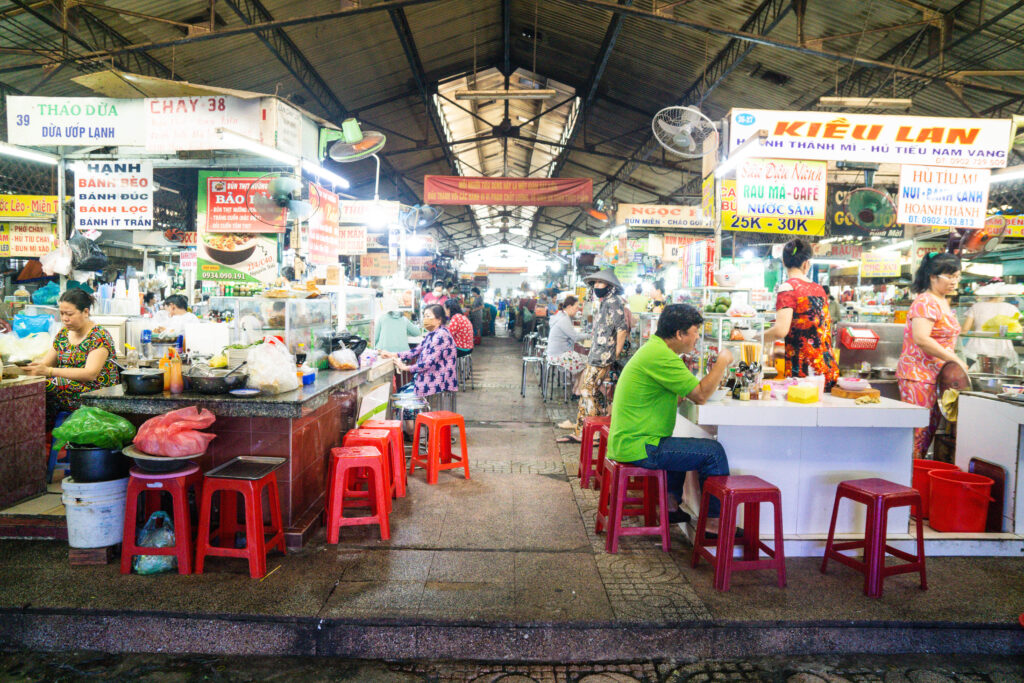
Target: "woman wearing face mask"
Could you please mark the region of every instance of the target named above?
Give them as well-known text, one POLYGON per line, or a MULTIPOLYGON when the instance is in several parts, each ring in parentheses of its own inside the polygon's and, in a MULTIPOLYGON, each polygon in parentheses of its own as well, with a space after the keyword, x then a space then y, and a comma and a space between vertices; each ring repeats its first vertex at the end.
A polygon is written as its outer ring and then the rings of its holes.
POLYGON ((95 389, 117 385, 120 381, 118 369, 113 360, 116 352, 110 334, 90 319, 90 311, 94 301, 92 296, 80 289, 74 289, 64 292, 59 299, 58 306, 63 327, 54 340, 52 349, 39 361, 26 366, 25 372, 30 375, 46 377, 46 404, 48 424, 52 425, 58 412, 71 412, 79 407, 81 394, 95 389))
POLYGON ((607 412, 603 397, 599 391, 601 383, 607 378, 614 362, 621 357, 629 332, 625 304, 621 297, 622 287, 612 269, 608 268, 585 278, 585 282, 592 285, 595 298, 600 303, 593 321, 593 336, 591 349, 580 381, 580 397, 578 413, 573 433, 559 439, 559 443, 580 442, 584 419, 589 416, 600 416, 607 412))
POLYGON ((432 410, 456 410, 457 374, 456 365, 457 349, 451 333, 442 325, 448 320, 443 306, 432 304, 424 307, 422 313, 422 325, 427 332, 419 345, 413 349, 402 353, 382 352, 381 356, 385 358, 397 358, 397 366, 400 371, 413 373, 415 392, 416 396, 425 397, 432 410))

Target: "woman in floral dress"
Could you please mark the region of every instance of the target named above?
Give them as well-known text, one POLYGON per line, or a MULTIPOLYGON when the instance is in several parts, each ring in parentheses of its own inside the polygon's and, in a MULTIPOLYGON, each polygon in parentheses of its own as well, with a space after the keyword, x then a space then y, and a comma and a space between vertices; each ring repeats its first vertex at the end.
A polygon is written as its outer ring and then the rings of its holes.
POLYGON ((421 321, 426 333, 418 346, 409 351, 400 353, 382 352, 381 356, 385 358, 395 358, 398 370, 412 373, 416 396, 425 397, 432 410, 445 410, 456 411, 456 393, 458 389, 456 359, 456 345, 449 330, 443 326, 447 319, 443 305, 432 304, 423 307, 421 321))
POLYGON ((52 426, 58 413, 64 411, 74 411, 79 407, 81 393, 118 384, 120 380, 117 366, 113 362, 116 352, 110 334, 90 320, 90 311, 94 301, 92 296, 79 289, 65 291, 60 297, 58 304, 63 327, 54 340, 53 347, 42 359, 27 366, 25 370, 27 374, 46 377, 47 415, 48 425, 52 426))
POLYGON ((825 391, 830 390, 838 380, 839 372, 832 345, 831 320, 827 297, 822 287, 808 278, 812 253, 811 246, 802 240, 794 239, 783 246, 783 263, 787 270, 788 279, 779 286, 777 291, 776 320, 772 328, 765 332, 764 343, 769 348, 778 339, 785 339, 785 373, 787 377, 825 376, 825 391))

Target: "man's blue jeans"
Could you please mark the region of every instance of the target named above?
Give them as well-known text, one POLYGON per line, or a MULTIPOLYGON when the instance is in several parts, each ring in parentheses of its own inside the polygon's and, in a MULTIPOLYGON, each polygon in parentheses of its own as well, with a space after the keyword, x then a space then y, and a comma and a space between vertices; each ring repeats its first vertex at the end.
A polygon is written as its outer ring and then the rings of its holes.
MULTIPOLYGON (((727 458, 723 447, 717 440, 704 438, 662 437, 657 446, 646 445, 647 458, 637 461, 629 462, 628 465, 654 469, 666 470, 668 493, 678 501, 682 502, 682 491, 686 473, 694 470, 698 472, 701 491, 708 476, 729 475, 729 468, 727 458)), ((709 502, 708 517, 718 517, 720 513, 720 501, 713 496, 709 502)))

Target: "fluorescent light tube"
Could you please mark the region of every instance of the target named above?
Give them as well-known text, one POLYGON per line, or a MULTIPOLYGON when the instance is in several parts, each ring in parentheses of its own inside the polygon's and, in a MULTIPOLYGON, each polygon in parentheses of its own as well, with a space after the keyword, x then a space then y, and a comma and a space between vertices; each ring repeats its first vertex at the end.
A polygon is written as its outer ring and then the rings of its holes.
POLYGON ((993 171, 990 177, 990 184, 1015 180, 1024 178, 1024 165, 1019 165, 993 171))
POLYGON ((329 182, 333 185, 347 190, 350 186, 349 181, 344 178, 333 173, 325 169, 321 166, 309 160, 303 159, 302 164, 303 169, 309 173, 316 176, 322 180, 329 182))
POLYGON ((15 157, 46 164, 55 165, 58 163, 59 157, 48 153, 30 149, 6 143, 0 143, 0 154, 15 157))
POLYGON ((222 141, 231 148, 244 150, 290 166, 295 166, 299 164, 299 158, 263 144, 253 139, 228 129, 219 128, 218 132, 222 141))
POLYGON ((553 89, 515 89, 466 90, 456 90, 454 96, 454 100, 511 100, 515 99, 534 100, 549 99, 557 96, 557 91, 553 89))

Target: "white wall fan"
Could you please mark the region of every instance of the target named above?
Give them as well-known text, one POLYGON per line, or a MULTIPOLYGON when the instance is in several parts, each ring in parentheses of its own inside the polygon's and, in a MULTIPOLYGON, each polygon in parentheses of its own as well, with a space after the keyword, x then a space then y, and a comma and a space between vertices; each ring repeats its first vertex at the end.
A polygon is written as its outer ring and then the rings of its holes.
POLYGON ((718 133, 714 122, 702 113, 698 108, 690 106, 671 106, 658 111, 652 121, 652 130, 655 137, 662 147, 673 154, 686 158, 700 158, 714 151, 718 144, 718 133))

